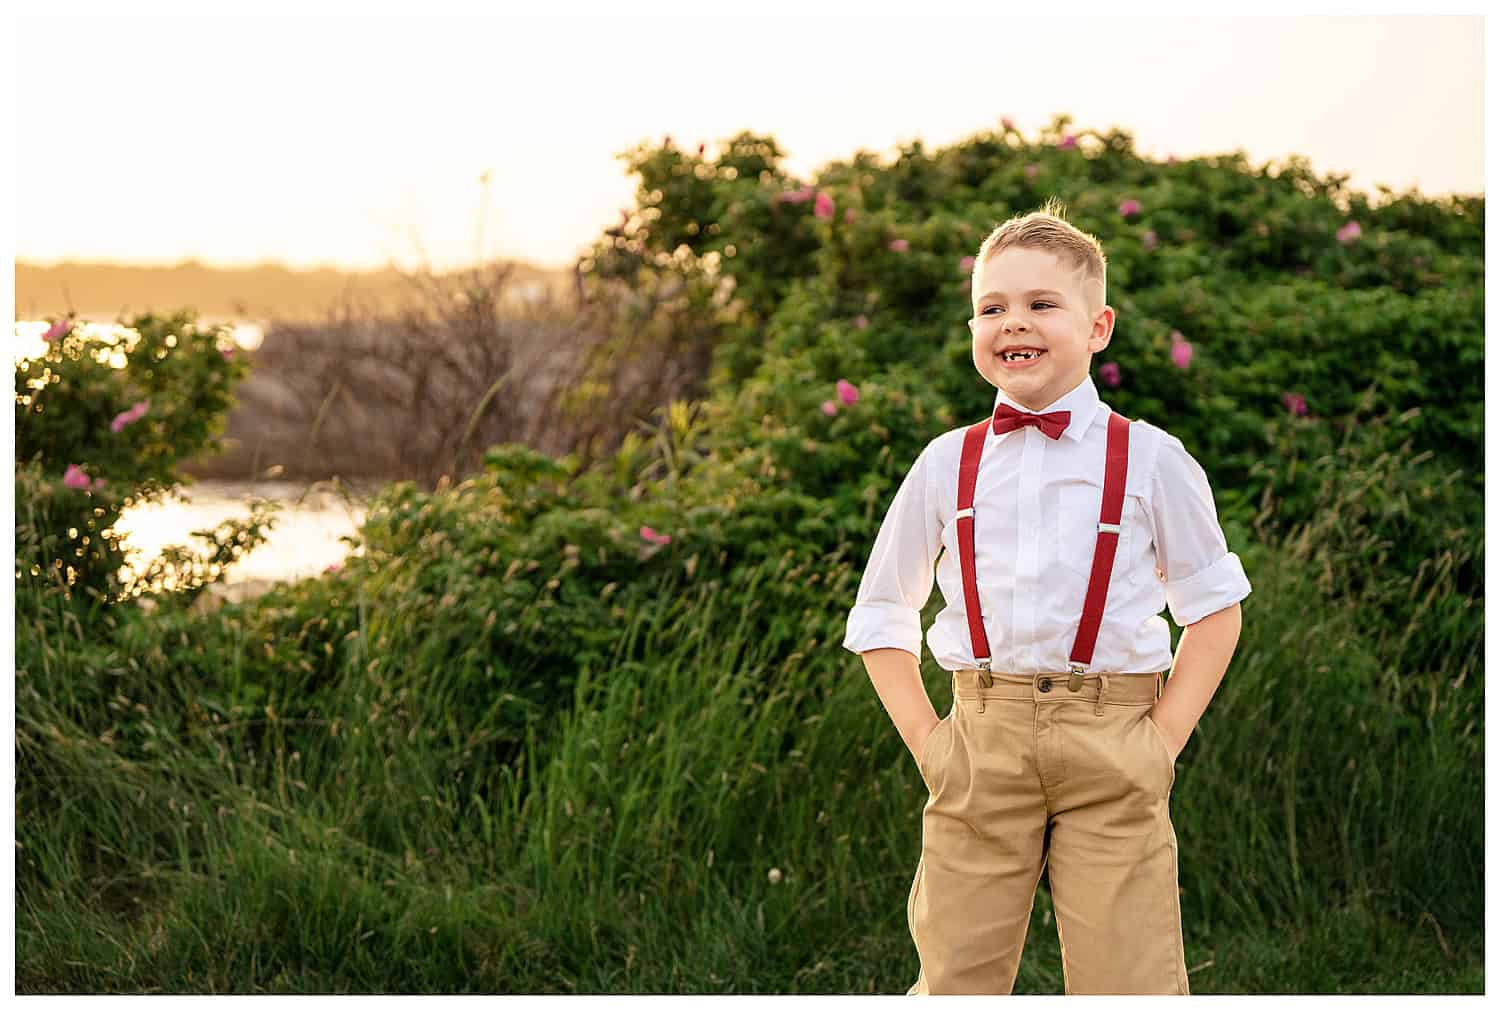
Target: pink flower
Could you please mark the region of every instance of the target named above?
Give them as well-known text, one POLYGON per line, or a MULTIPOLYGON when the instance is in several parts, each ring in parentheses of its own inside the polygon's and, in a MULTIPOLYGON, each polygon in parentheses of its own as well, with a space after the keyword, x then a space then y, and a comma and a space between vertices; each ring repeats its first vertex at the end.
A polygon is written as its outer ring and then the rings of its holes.
POLYGON ((904 253, 909 250, 909 241, 903 238, 898 238, 890 241, 889 247, 892 251, 904 253))
POLYGON ((1057 142, 1056 147, 1060 149, 1067 149, 1076 148, 1077 142, 1075 135, 1071 134, 1066 134, 1057 142))
POLYGON ((340 563, 335 562, 330 564, 325 568, 325 572, 332 573, 339 573, 342 567, 340 563))
POLYGON ((110 424, 111 431, 117 433, 129 424, 133 423, 149 411, 150 400, 144 400, 138 402, 128 409, 116 415, 110 424))
POLYGON ((1015 130, 1015 123, 1008 117, 1002 117, 1001 121, 1002 127, 1007 131, 1015 130))
POLYGON ((1351 241, 1360 237, 1361 233, 1361 228, 1357 221, 1350 220, 1336 232, 1336 237, 1339 242, 1346 243, 1351 241))
POLYGON ((43 333, 42 338, 45 341, 50 342, 65 335, 70 332, 72 326, 71 319, 64 317, 57 320, 43 333))
POLYGON ((1120 386, 1120 370, 1117 362, 1110 361, 1101 364, 1099 368, 1100 378, 1111 388, 1120 386))
POLYGON ((670 535, 661 534, 650 527, 644 525, 640 527, 640 536, 649 542, 659 545, 669 543, 671 539, 670 535))
POLYGON ((83 490, 89 490, 94 483, 81 466, 74 464, 68 464, 62 481, 66 487, 83 490))
POLYGON ((806 185, 799 189, 779 192, 773 199, 781 202, 796 203, 801 203, 813 198, 814 190, 812 186, 806 185))
POLYGON ((1040 165, 1036 163, 1030 163, 1025 166, 1024 172, 1028 180, 1034 180, 1040 170, 1040 165))
POLYGON ((1287 392, 1283 394, 1283 403, 1294 416, 1303 416, 1307 412, 1305 399, 1303 395, 1299 393, 1287 392))
POLYGON ((854 320, 855 326, 860 329, 864 329, 868 327, 869 321, 865 314, 859 314, 854 320))
POLYGON ((854 404, 858 399, 858 392, 857 388, 846 380, 841 378, 836 385, 839 398, 844 404, 854 404))
POLYGON ((700 142, 697 147, 697 153, 700 157, 704 154, 705 148, 705 143, 700 142))
POLYGON ((848 208, 845 212, 844 218, 846 222, 853 222, 857 216, 857 211, 853 208, 848 208))
POLYGON ((1119 212, 1122 216, 1129 217, 1139 213, 1141 209, 1141 205, 1137 200, 1130 198, 1121 202, 1119 206, 1119 212))
POLYGON ((1175 329, 1171 332, 1172 340, 1171 356, 1173 361, 1180 369, 1188 369, 1193 353, 1193 347, 1191 343, 1184 339, 1181 333, 1175 329))
POLYGON ((838 411, 838 406, 833 400, 825 400, 821 405, 821 409, 824 414, 830 416, 836 415, 838 411))
POLYGON ((826 220, 832 218, 834 213, 834 202, 831 196, 825 192, 817 192, 814 206, 814 212, 816 217, 826 220))
POLYGON ((966 273, 971 273, 975 262, 975 257, 971 255, 965 255, 959 262, 959 271, 966 273))
POLYGON ((1157 234, 1152 230, 1148 230, 1143 237, 1143 244, 1145 249, 1149 251, 1155 248, 1158 242, 1157 234))
POLYGON ((1166 159, 1166 164, 1173 165, 1177 163, 1178 159, 1174 154, 1169 154, 1166 159))
POLYGON ((220 349, 220 353, 225 360, 229 360, 233 358, 236 349, 232 346, 226 346, 220 349))

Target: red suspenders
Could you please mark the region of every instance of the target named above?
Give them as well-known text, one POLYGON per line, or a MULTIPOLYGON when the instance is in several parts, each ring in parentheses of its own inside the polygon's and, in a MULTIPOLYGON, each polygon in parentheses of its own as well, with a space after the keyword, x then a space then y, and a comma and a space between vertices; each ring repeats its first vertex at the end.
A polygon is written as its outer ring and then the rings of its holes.
MULTIPOLYGON (((1078 690, 1094 650, 1118 542, 1128 461, 1129 421, 1118 413, 1109 411, 1106 456, 1102 503, 1094 556, 1081 619, 1069 659, 1070 689, 1078 690)), ((957 536, 965 605, 977 667, 984 672, 981 679, 988 683, 991 658, 979 604, 974 552, 974 496, 978 467, 987 431, 994 422, 990 417, 967 429, 962 450, 958 485, 957 536)))

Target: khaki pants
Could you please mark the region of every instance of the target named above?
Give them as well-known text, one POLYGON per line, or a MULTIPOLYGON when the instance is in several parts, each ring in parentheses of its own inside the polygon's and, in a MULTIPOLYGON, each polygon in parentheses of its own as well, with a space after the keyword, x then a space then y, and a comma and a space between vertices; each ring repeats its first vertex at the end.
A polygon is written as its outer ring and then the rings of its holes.
POLYGON ((952 709, 928 736, 917 765, 930 793, 923 811, 921 855, 908 902, 908 922, 920 959, 920 972, 908 994, 1009 994, 1014 984, 1040 875, 1046 866, 1061 946, 1066 994, 1188 994, 1177 876, 1177 841, 1168 810, 1175 770, 1168 741, 1148 714, 1161 692, 1162 674, 1089 674, 1078 692, 1068 690, 1068 674, 990 674, 987 688, 976 670, 954 671, 952 709))

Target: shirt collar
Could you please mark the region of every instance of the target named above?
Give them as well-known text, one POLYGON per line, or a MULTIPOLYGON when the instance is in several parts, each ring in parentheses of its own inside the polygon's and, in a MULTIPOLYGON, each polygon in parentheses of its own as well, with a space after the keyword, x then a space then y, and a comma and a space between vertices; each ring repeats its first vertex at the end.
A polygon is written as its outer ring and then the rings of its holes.
POLYGON ((1041 410, 1034 412, 1015 401, 998 388, 992 410, 992 417, 999 404, 1004 403, 1018 410, 1041 414, 1059 410, 1066 410, 1070 412, 1069 422, 1062 435, 1076 441, 1081 441, 1094 420, 1101 402, 1091 376, 1086 374, 1078 385, 1041 410))

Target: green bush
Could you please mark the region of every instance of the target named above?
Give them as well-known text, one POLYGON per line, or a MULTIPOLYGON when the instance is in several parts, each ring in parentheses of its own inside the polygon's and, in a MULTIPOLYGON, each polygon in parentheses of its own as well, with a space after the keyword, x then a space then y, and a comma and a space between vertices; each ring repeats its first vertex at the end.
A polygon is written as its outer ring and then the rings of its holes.
POLYGON ((49 342, 43 355, 16 361, 16 491, 18 600, 35 602, 46 598, 91 611, 143 593, 167 591, 186 603, 236 559, 262 541, 272 506, 259 502, 248 521, 231 521, 201 535, 210 547, 205 559, 178 546, 134 578, 125 573, 127 557, 114 528, 123 510, 133 504, 160 500, 185 480, 175 472, 177 463, 218 447, 233 387, 249 369, 233 348, 226 328, 198 328, 191 310, 168 317, 145 314, 96 334, 74 325, 49 342))

